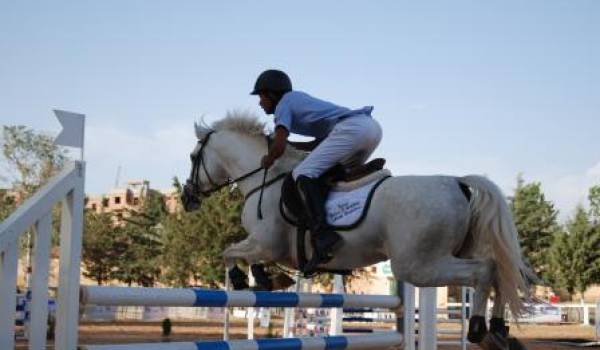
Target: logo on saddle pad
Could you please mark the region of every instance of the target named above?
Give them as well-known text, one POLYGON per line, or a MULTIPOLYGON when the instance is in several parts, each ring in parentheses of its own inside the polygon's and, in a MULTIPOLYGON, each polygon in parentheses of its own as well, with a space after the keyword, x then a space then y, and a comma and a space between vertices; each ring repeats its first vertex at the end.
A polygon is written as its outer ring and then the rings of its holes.
POLYGON ((354 225, 360 218, 366 205, 370 193, 377 181, 374 181, 356 189, 348 191, 338 191, 332 190, 329 194, 325 204, 327 215, 327 223, 332 226, 345 226, 354 225))
MULTIPOLYGON (((390 170, 384 169, 370 174, 354 181, 348 182, 338 182, 329 191, 325 205, 327 216, 327 223, 336 229, 341 230, 349 230, 359 225, 368 210, 372 196, 377 188, 383 181, 391 176, 390 170)), ((280 203, 280 210, 283 217, 292 225, 297 225, 295 215, 300 209, 299 199, 294 189, 294 182, 291 176, 284 181, 282 200, 280 203)))

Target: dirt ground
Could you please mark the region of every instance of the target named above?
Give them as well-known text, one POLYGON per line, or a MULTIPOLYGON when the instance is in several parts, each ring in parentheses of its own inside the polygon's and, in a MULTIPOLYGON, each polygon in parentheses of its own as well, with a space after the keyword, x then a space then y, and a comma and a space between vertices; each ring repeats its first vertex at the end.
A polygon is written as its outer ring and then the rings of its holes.
MULTIPOLYGON (((166 341, 162 338, 160 323, 152 322, 120 322, 116 323, 84 323, 80 324, 79 337, 80 344, 116 344, 166 341)), ((552 341, 570 339, 587 339, 591 341, 595 340, 595 330, 592 326, 570 325, 522 325, 518 328, 513 326, 510 331, 512 335, 517 337, 526 345, 529 350, 558 350, 577 349, 578 347, 552 343, 552 341)), ((222 336, 222 321, 205 321, 201 322, 173 322, 172 334, 168 340, 175 341, 219 340, 222 336)), ((232 321, 230 333, 232 339, 246 339, 246 323, 242 321, 232 321)), ((280 321, 276 321, 270 333, 274 337, 280 337, 282 330, 280 321)), ((269 330, 261 328, 256 324, 255 333, 257 338, 267 337, 269 330)), ((17 343, 17 350, 26 349, 26 343, 20 339, 17 343)), ((440 350, 460 349, 458 346, 440 346, 440 350)), ((469 344, 468 349, 478 349, 480 348, 469 344)), ((47 349, 54 349, 50 341, 47 349)), ((586 349, 600 349, 599 346, 586 349)))

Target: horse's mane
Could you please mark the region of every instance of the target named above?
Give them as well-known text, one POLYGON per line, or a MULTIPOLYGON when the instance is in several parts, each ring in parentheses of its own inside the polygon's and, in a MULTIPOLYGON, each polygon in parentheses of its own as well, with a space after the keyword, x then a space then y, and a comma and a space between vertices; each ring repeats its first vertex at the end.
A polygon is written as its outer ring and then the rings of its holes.
POLYGON ((266 123, 260 121, 257 115, 248 111, 229 111, 224 118, 213 122, 211 128, 216 131, 221 130, 227 130, 251 136, 262 136, 266 135, 265 131, 266 123))
MULTIPOLYGON (((225 130, 230 131, 255 138, 258 137, 263 138, 269 134, 266 130, 266 122, 261 121, 257 115, 250 111, 237 111, 228 111, 225 116, 225 117, 212 123, 210 127, 214 131, 225 130)), ((284 157, 289 158, 292 160, 300 160, 306 157, 307 152, 301 151, 290 145, 287 145, 284 157)))

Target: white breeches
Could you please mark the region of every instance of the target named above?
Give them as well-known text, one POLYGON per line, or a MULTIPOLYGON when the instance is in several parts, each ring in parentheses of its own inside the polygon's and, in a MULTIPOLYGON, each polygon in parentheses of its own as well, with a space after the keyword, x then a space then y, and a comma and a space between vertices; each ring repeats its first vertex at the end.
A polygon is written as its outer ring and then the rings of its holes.
POLYGON ((364 163, 369 157, 381 141, 382 135, 380 124, 371 117, 364 115, 357 115, 340 121, 336 124, 331 132, 292 172, 294 179, 301 175, 311 178, 316 178, 335 165, 339 163, 345 166, 354 166, 364 163))

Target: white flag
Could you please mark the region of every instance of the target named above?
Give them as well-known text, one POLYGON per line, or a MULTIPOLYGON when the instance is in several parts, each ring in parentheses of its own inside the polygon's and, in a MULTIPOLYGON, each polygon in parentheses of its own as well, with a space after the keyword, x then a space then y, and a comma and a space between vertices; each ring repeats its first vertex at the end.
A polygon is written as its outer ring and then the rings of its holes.
POLYGON ((53 110, 56 116, 63 128, 61 132, 54 141, 54 144, 58 145, 83 148, 84 134, 85 115, 61 110, 53 110))

